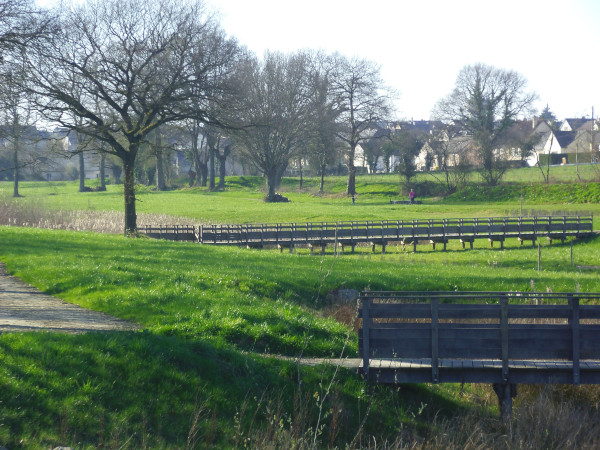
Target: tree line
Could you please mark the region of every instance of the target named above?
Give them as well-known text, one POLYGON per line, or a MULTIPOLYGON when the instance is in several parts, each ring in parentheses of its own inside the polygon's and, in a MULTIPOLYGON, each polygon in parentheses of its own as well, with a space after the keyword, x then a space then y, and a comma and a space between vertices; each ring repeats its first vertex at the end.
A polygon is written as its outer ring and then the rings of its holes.
MULTIPOLYGON (((259 58, 224 32, 215 16, 201 0, 109 0, 71 4, 55 11, 37 8, 32 0, 0 0, 0 57, 2 138, 12 142, 16 183, 20 166, 35 163, 35 154, 19 160, 19 133, 39 121, 57 125, 77 136, 78 152, 92 151, 119 162, 123 179, 125 220, 125 234, 136 233, 135 166, 142 150, 150 145, 156 159, 156 180, 159 187, 165 182, 162 167, 164 141, 172 131, 189 136, 187 147, 197 177, 207 176, 215 189, 214 158, 219 159, 221 169, 233 148, 267 179, 267 201, 278 201, 276 189, 291 161, 310 159, 322 174, 342 154, 347 169, 347 195, 355 195, 356 149, 378 146, 389 154, 404 148, 404 154, 414 154, 415 138, 406 133, 380 132, 392 116, 395 93, 384 84, 378 64, 367 59, 307 50, 286 54, 268 51, 259 58), (202 157, 201 148, 207 148, 207 160, 202 157)), ((442 120, 462 122, 479 149, 487 181, 494 184, 500 177, 492 149, 511 123, 532 105, 536 95, 527 92, 525 79, 517 73, 480 65, 468 66, 459 74, 454 92, 439 102, 434 113, 442 120)), ((408 157, 401 166, 411 171, 408 157)))

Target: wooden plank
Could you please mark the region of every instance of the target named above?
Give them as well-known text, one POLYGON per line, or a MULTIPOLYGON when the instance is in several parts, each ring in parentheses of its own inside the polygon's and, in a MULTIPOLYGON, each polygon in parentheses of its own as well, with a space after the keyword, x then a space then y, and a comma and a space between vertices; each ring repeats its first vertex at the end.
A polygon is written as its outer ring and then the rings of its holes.
POLYGON ((580 305, 579 310, 580 308, 580 319, 600 319, 600 305, 580 305))
POLYGON ((567 319, 570 315, 570 308, 566 305, 513 305, 512 303, 509 307, 509 316, 511 319, 522 318, 534 318, 538 319, 547 318, 562 318, 567 319))
POLYGON ((508 382, 508 363, 509 355, 508 312, 508 302, 506 296, 502 296, 500 299, 501 315, 501 321, 500 325, 501 329, 502 353, 502 375, 504 382, 508 382))
MULTIPOLYGON (((376 352, 379 352, 379 357, 384 358, 411 358, 422 357, 431 353, 431 340, 430 335, 423 339, 398 340, 378 339, 370 335, 369 338, 369 345, 372 355, 376 355, 376 352)), ((359 343, 362 347, 364 343, 361 337, 359 343)))
MULTIPOLYGON (((480 318, 485 319, 498 318, 499 307, 496 305, 475 305, 439 304, 439 319, 471 319, 480 318)), ((421 304, 373 304, 371 307, 371 318, 425 318, 430 317, 430 305, 425 303, 421 304)))
POLYGON ((422 304, 372 304, 371 309, 371 317, 374 318, 427 318, 431 317, 430 306, 424 303, 422 304))
POLYGON ((547 326, 532 324, 528 326, 520 325, 517 327, 509 327, 510 333, 510 338, 513 345, 524 345, 535 348, 549 344, 556 345, 561 342, 566 342, 570 347, 571 339, 571 328, 567 325, 547 326))
POLYGON ((482 347, 477 348, 473 347, 468 347, 460 348, 456 347, 440 348, 440 356, 447 358, 467 359, 498 358, 501 354, 501 348, 497 342, 494 346, 482 347))
POLYGON ((361 304, 363 313, 362 324, 362 345, 363 351, 362 355, 363 361, 363 371, 368 380, 369 378, 369 360, 372 350, 370 346, 370 330, 371 320, 369 315, 370 311, 371 299, 368 297, 364 297, 361 304))
POLYGON ((573 373, 573 384, 577 386, 580 382, 580 344, 579 303, 579 299, 571 296, 570 295, 569 302, 572 312, 571 324, 572 330, 572 351, 573 373))
MULTIPOLYGON (((499 331, 499 324, 491 323, 474 323, 454 322, 450 323, 444 322, 440 322, 439 327, 449 338, 460 337, 463 331, 471 336, 476 335, 479 329, 483 334, 492 331, 499 331)), ((388 330, 391 335, 399 330, 429 330, 431 322, 426 320, 419 322, 415 322, 416 319, 405 319, 399 318, 385 320, 379 319, 372 321, 371 329, 384 330, 388 330), (391 322, 388 320, 397 320, 400 322, 391 322)))
POLYGON ((433 299, 431 302, 431 340, 432 376, 433 383, 437 383, 439 379, 439 370, 438 366, 439 350, 439 346, 438 313, 439 303, 437 299, 433 299))
POLYGON ((581 350, 593 351, 597 352, 599 359, 600 357, 600 331, 595 326, 593 330, 588 330, 586 326, 580 324, 579 328, 580 342, 580 346, 581 350))

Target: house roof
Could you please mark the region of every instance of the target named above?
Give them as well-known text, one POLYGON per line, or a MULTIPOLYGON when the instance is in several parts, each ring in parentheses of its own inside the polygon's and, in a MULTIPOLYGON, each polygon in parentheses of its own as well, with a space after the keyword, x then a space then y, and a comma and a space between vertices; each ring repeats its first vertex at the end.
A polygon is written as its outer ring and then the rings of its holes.
POLYGON ((558 131, 554 133, 554 135, 559 144, 563 149, 569 146, 574 140, 577 134, 573 131, 558 131))
POLYGON ((587 126, 588 131, 591 127, 592 120, 585 118, 566 118, 561 125, 561 130, 565 131, 569 131, 568 128, 570 128, 570 131, 575 131, 579 130, 583 126, 587 126))
POLYGON ((435 131, 440 130, 445 128, 444 123, 440 121, 430 120, 411 120, 409 121, 400 121, 395 124, 397 129, 406 130, 412 130, 416 131, 421 134, 431 134, 435 131))
POLYGON ((468 150, 471 149, 472 139, 470 136, 456 136, 447 141, 433 140, 426 143, 423 147, 424 148, 430 147, 433 151, 440 151, 446 146, 449 154, 459 154, 468 150))

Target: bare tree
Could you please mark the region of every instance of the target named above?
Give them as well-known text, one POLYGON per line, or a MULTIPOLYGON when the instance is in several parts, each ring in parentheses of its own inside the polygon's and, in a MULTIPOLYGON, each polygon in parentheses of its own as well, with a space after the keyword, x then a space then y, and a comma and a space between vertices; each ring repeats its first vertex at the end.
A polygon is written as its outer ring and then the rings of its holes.
POLYGON ((386 88, 381 77, 379 67, 369 60, 356 58, 350 59, 336 53, 332 59, 332 68, 330 80, 333 86, 333 90, 340 114, 338 120, 340 127, 337 135, 346 145, 346 163, 348 171, 347 194, 352 195, 356 194, 355 184, 356 168, 354 164, 357 147, 372 137, 376 124, 387 120, 391 111, 390 101, 391 97, 390 91, 386 88))
POLYGON ((327 166, 336 162, 340 154, 341 143, 336 134, 338 128, 337 121, 339 111, 332 90, 332 85, 330 81, 331 69, 327 57, 321 53, 313 54, 311 70, 312 95, 313 123, 311 127, 312 132, 305 148, 306 155, 310 164, 316 168, 320 176, 320 183, 319 192, 324 193, 324 179, 327 166))
POLYGON ((227 90, 227 77, 216 69, 231 67, 236 58, 237 45, 226 37, 217 24, 206 12, 202 1, 150 0, 107 0, 100 2, 75 3, 62 9, 58 29, 52 37, 31 48, 28 59, 33 81, 29 90, 39 98, 38 106, 47 118, 67 128, 107 143, 107 152, 119 158, 123 165, 126 234, 135 233, 137 225, 134 169, 135 161, 141 146, 152 132, 162 125, 190 118, 201 118, 206 122, 219 119, 212 117, 206 105, 217 94, 227 90), (69 79, 75 74, 82 96, 72 96, 69 79), (81 125, 73 116, 83 119, 81 125))
POLYGON ((311 85, 309 77, 309 58, 307 54, 301 53, 286 55, 279 53, 265 53, 263 62, 249 61, 246 68, 247 76, 244 83, 245 98, 244 107, 240 110, 242 122, 246 128, 237 135, 242 153, 266 176, 268 192, 266 201, 278 200, 275 191, 290 160, 306 142, 311 128, 311 85))
POLYGON ((22 169, 27 166, 35 165, 41 160, 41 156, 34 151, 25 151, 37 146, 40 139, 35 129, 36 117, 24 87, 29 79, 26 66, 23 62, 23 56, 31 44, 36 40, 51 33, 53 22, 50 15, 36 7, 32 0, 0 0, 0 111, 2 123, 1 138, 12 153, 8 169, 13 172, 13 196, 19 197, 19 181, 22 169))
POLYGON ((193 118, 184 121, 177 125, 183 137, 182 143, 186 157, 191 161, 191 167, 189 173, 189 186, 206 186, 208 173, 208 155, 205 144, 205 137, 203 133, 203 123, 201 119, 193 118))
POLYGON ((22 86, 27 76, 22 65, 13 61, 4 61, 0 75, 0 141, 4 142, 4 146, 11 154, 11 164, 9 168, 12 172, 13 184, 13 197, 20 197, 19 188, 19 183, 21 176, 21 169, 38 164, 41 156, 34 150, 39 139, 35 126, 37 119, 30 102, 22 86))
POLYGON ((437 103, 433 115, 441 120, 450 121, 460 121, 461 125, 469 132, 477 146, 481 168, 481 176, 488 185, 497 185, 508 167, 497 152, 500 142, 515 119, 520 115, 529 113, 537 95, 526 90, 527 82, 524 77, 514 71, 499 69, 482 64, 462 68, 457 78, 455 88, 448 96, 437 103))
POLYGON ((456 192, 458 188, 466 183, 467 176, 472 167, 469 159, 469 155, 472 151, 473 140, 467 136, 457 136, 444 134, 437 136, 429 142, 432 153, 432 158, 443 178, 443 181, 435 171, 427 172, 433 177, 445 186, 448 194, 456 192))
POLYGON ((46 35, 52 32, 53 28, 53 19, 47 12, 36 7, 33 0, 0 0, 0 59, 4 59, 7 52, 15 51, 15 49, 22 50, 42 35, 46 35))

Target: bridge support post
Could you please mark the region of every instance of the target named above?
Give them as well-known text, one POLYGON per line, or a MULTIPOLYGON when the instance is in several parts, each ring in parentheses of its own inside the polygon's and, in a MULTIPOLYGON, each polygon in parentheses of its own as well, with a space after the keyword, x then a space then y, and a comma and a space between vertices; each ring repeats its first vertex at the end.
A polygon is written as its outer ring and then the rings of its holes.
POLYGON ((512 398, 517 396, 517 385, 508 383, 494 383, 493 388, 495 392, 498 397, 501 417, 503 421, 507 422, 511 420, 512 414, 512 398))

